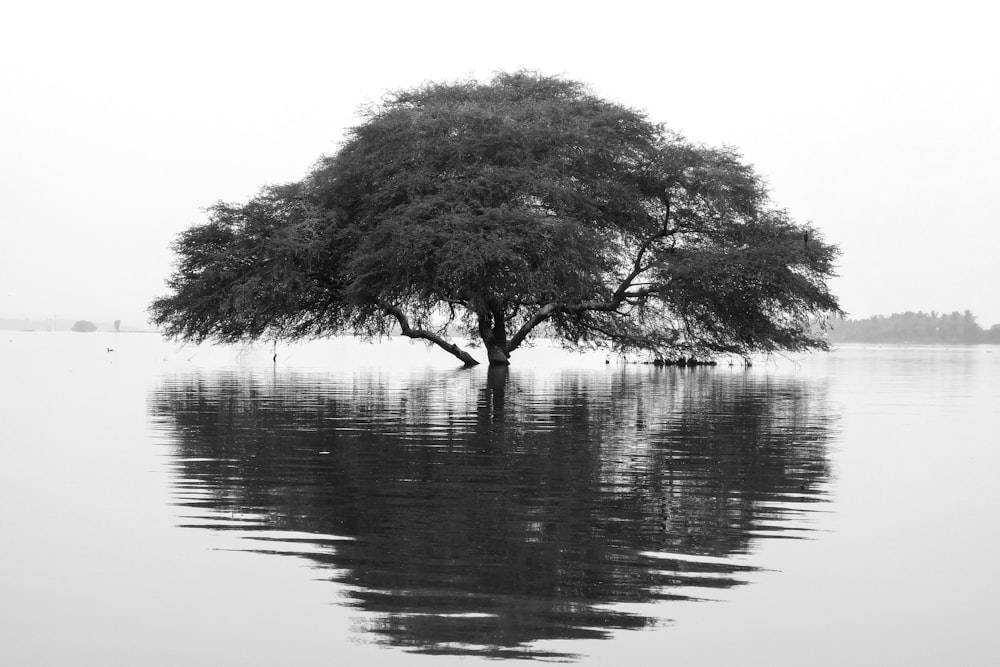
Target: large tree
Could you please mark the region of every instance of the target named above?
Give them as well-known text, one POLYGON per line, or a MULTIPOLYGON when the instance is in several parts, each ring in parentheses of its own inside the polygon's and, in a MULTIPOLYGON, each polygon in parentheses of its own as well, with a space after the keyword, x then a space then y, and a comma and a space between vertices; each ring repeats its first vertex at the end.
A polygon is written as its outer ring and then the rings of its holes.
POLYGON ((245 204, 215 204, 206 222, 183 233, 174 245, 180 261, 168 284, 172 292, 151 304, 152 319, 174 338, 228 341, 310 337, 349 332, 378 335, 395 331, 436 344, 471 366, 477 360, 449 339, 456 334, 483 341, 490 364, 504 364, 532 333, 541 331, 574 345, 601 345, 624 352, 645 351, 656 357, 750 353, 825 347, 814 325, 840 310, 827 285, 837 252, 812 226, 799 224, 771 203, 763 180, 733 149, 699 146, 649 120, 643 113, 597 97, 579 82, 526 72, 496 75, 491 81, 432 84, 394 93, 368 111, 335 154, 323 158, 300 182, 267 188, 245 204))

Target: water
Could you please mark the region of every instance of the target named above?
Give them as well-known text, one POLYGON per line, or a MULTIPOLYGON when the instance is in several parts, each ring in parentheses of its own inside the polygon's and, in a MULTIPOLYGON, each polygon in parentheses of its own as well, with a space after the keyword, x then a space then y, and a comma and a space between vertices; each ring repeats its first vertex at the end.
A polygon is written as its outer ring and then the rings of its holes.
POLYGON ((1000 392, 1000 348, 856 348, 741 367, 678 369, 604 363, 604 355, 571 355, 543 345, 518 354, 509 373, 454 369, 448 356, 396 339, 375 348, 352 340, 325 341, 273 350, 178 346, 149 335, 4 333, 0 385, 0 663, 23 665, 404 664, 514 657, 598 665, 660 656, 680 664, 990 664, 1000 582, 998 574, 996 408, 1000 392))

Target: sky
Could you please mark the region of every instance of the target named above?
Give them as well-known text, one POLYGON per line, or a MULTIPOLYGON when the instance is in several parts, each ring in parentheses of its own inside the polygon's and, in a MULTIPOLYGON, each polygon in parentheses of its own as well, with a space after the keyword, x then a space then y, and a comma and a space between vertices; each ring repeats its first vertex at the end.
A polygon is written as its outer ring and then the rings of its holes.
POLYGON ((642 111, 698 143, 735 146, 767 179, 776 205, 813 224, 842 251, 832 288, 852 318, 910 310, 973 310, 984 327, 1000 322, 1000 75, 1000 41, 995 36, 1000 13, 990 2, 606 2, 296 2, 38 2, 0 4, 0 317, 121 320, 125 326, 145 324, 148 302, 164 293, 174 259, 169 245, 181 231, 204 220, 204 209, 217 201, 244 201, 265 185, 298 180, 321 155, 333 153, 361 107, 398 88, 524 68, 584 81, 599 95, 642 111))

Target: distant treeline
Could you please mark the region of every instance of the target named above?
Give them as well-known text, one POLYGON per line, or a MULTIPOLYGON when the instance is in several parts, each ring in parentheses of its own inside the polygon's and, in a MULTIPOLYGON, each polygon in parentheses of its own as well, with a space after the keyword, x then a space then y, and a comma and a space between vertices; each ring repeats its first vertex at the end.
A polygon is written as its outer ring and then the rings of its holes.
MULTIPOLYGON (((82 322, 90 322, 86 320, 26 318, 18 318, 0 317, 0 330, 33 331, 51 332, 56 331, 73 331, 76 326, 82 322)), ((95 331, 110 332, 118 330, 122 332, 150 332, 155 330, 147 324, 138 325, 124 324, 117 326, 112 322, 94 321, 95 331)))
POLYGON ((829 337, 830 342, 913 343, 938 344, 965 344, 988 343, 1000 344, 1000 324, 984 330, 977 322, 974 314, 967 310, 963 312, 956 311, 949 314, 916 312, 895 313, 891 315, 878 315, 863 319, 840 320, 833 322, 829 337))

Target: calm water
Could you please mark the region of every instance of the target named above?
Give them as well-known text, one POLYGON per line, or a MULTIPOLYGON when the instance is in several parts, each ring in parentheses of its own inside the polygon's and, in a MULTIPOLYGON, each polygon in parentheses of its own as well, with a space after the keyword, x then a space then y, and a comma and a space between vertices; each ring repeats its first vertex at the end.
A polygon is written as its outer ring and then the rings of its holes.
POLYGON ((738 368, 664 369, 604 362, 604 355, 573 355, 542 346, 519 353, 509 373, 453 369, 449 357, 400 340, 374 347, 347 340, 329 341, 272 350, 178 346, 149 335, 4 333, 0 350, 0 664, 20 665, 408 664, 514 657, 600 665, 638 659, 678 664, 994 664, 993 628, 1000 616, 997 453, 1000 348, 853 348, 738 368))

